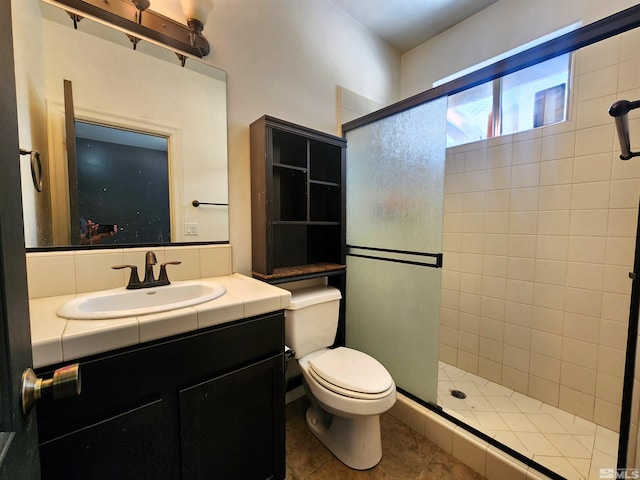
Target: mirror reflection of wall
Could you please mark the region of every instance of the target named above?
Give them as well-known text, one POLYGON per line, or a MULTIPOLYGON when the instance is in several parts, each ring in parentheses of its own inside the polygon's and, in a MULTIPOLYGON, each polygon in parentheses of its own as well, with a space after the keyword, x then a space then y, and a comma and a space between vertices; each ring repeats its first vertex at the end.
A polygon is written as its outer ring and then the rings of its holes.
POLYGON ((167 243, 171 241, 169 193, 168 140, 164 137, 76 121, 75 126, 76 139, 77 199, 79 218, 71 220, 84 224, 78 242, 84 244, 167 243), (92 230, 91 224, 97 225, 92 230))
MULTIPOLYGON (((170 232, 170 242, 229 242, 227 160, 226 73, 216 68, 190 58, 183 69, 174 53, 142 41, 135 52, 124 33, 84 18, 76 31, 65 10, 40 2, 15 2, 14 32, 39 32, 39 35, 14 35, 14 45, 20 145, 41 151, 45 173, 43 193, 37 193, 31 184, 28 159, 23 159, 23 206, 26 246, 41 248, 76 245, 63 230, 68 231, 70 220, 60 213, 68 202, 62 84, 64 79, 73 81, 76 118, 85 121, 148 132, 169 138, 168 152, 170 185, 168 201, 172 218, 177 219, 170 232), (192 207, 193 200, 223 204, 219 206, 192 207)), ((118 219, 100 219, 104 223, 118 223, 118 219)), ((152 242, 156 244, 160 235, 156 230, 152 242)))

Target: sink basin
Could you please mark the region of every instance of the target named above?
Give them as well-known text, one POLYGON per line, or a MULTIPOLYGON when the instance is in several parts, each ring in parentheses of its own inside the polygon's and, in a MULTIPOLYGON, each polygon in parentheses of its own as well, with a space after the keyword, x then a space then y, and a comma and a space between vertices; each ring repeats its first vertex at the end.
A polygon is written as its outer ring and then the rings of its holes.
POLYGON ((58 309, 57 315, 64 318, 71 319, 94 320, 137 316, 163 312, 195 305, 218 298, 226 293, 226 288, 219 284, 194 281, 183 281, 164 286, 131 290, 120 288, 84 295, 71 300, 58 309))

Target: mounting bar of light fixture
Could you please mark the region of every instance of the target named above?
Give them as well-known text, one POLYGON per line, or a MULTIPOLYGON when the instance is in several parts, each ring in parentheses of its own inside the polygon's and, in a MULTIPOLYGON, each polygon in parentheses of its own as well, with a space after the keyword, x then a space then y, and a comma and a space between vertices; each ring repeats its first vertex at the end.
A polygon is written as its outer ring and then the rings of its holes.
POLYGON ((207 56, 210 52, 210 46, 206 38, 199 33, 195 36, 190 27, 150 10, 140 10, 130 0, 43 0, 49 3, 64 8, 72 15, 78 15, 117 27, 125 31, 135 46, 140 39, 146 40, 163 45, 175 51, 182 61, 185 57, 184 53, 200 58, 207 56))

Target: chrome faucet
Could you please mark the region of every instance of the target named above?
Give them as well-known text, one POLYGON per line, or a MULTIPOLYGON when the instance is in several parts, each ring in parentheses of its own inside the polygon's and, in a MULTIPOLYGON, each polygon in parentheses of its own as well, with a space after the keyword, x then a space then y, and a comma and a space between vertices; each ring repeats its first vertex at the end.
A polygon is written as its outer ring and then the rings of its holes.
POLYGON ((147 288, 166 285, 170 285, 166 270, 166 265, 177 265, 181 263, 180 261, 170 261, 161 264, 160 272, 157 279, 154 278, 153 266, 157 264, 156 254, 152 250, 145 253, 145 272, 144 281, 139 280, 137 265, 115 265, 110 268, 117 269, 130 268, 131 272, 128 284, 126 289, 136 289, 147 288))

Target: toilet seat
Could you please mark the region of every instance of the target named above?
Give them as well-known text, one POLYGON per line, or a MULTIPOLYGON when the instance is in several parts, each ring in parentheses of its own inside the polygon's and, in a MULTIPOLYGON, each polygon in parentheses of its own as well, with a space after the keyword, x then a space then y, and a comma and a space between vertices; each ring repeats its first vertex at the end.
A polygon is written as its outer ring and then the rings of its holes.
POLYGON ((349 397, 366 400, 375 400, 389 396, 389 390, 395 388, 392 378, 384 366, 372 357, 362 352, 344 347, 339 347, 325 352, 310 359, 308 363, 309 367, 309 374, 322 386, 338 394, 349 397))

